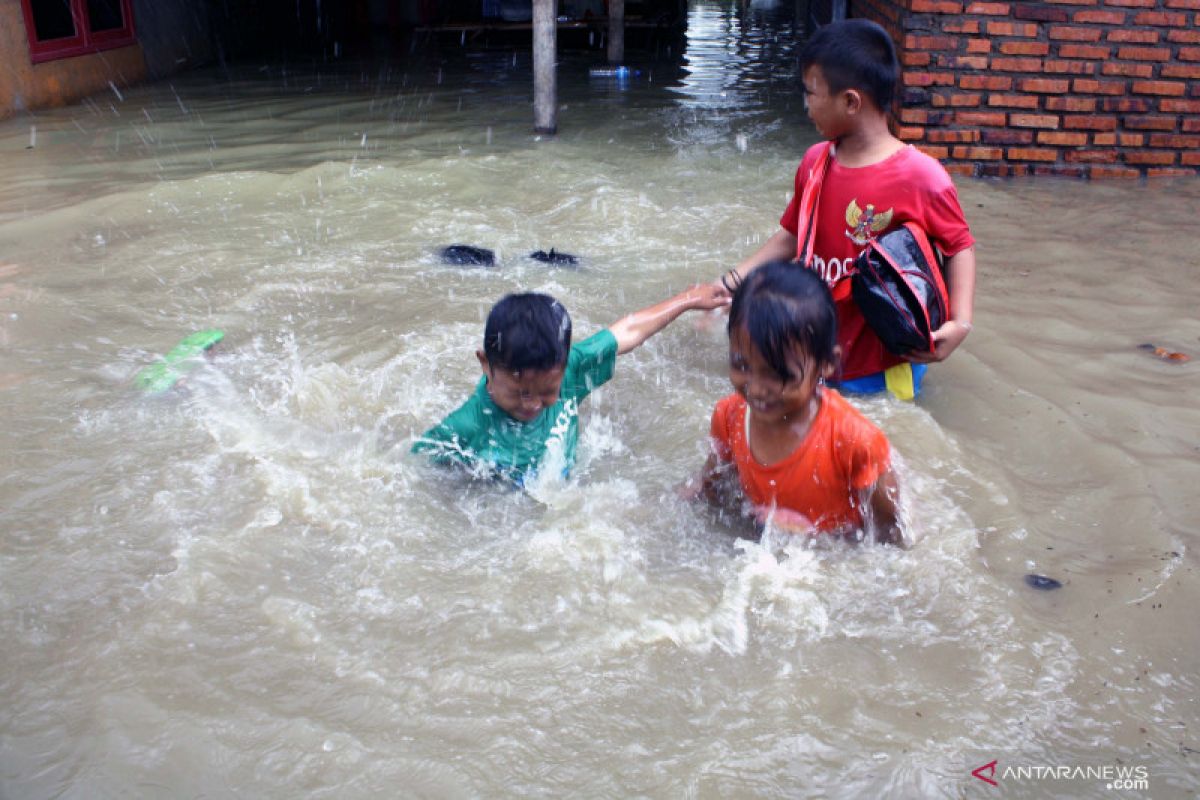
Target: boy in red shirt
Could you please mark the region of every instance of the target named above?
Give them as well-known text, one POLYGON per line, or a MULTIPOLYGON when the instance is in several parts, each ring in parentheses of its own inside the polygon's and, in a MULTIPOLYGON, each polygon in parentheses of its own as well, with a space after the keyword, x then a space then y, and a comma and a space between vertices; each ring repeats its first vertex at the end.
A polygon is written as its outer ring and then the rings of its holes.
MULTIPOLYGON (((803 49, 800 57, 807 110, 821 137, 835 143, 817 203, 812 266, 831 288, 837 309, 844 369, 834 385, 847 392, 872 392, 887 389, 906 400, 916 395, 927 364, 946 359, 962 342, 972 328, 975 270, 974 241, 963 215, 953 183, 939 162, 891 135, 886 111, 891 105, 899 69, 892 40, 880 25, 854 18, 820 28, 803 49), (947 258, 945 270, 951 300, 950 319, 932 334, 936 350, 899 357, 888 352, 865 320, 851 296, 850 283, 854 259, 872 239, 910 220, 917 223, 947 258)), ((825 142, 808 149, 795 175, 795 194, 780 220, 781 228, 757 251, 720 280, 730 290, 756 268, 769 261, 798 259, 803 233, 796 227, 802 196, 825 142)))

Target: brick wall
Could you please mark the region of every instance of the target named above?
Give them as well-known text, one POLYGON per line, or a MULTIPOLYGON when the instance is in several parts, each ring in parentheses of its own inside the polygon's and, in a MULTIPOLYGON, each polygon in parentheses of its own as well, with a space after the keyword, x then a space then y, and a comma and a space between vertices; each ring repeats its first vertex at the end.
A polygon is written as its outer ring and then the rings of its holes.
POLYGON ((1036 174, 1099 178, 1200 174, 1200 0, 1050 0, 1046 2, 994 2, 982 0, 853 0, 851 14, 876 20, 891 32, 897 43, 903 72, 897 111, 901 136, 943 161, 952 173, 989 176, 1036 174))

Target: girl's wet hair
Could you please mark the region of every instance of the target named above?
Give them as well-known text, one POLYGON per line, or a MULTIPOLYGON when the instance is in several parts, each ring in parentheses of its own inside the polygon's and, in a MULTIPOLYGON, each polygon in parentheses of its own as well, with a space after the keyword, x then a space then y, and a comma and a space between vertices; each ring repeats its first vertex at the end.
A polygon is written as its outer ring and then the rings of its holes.
POLYGON ((819 66, 831 92, 836 93, 852 88, 865 93, 881 111, 887 112, 893 100, 899 69, 894 43, 889 34, 878 24, 866 19, 854 18, 820 27, 803 47, 799 59, 802 73, 811 66, 819 66))
POLYGON ((814 272, 793 262, 773 261, 758 267, 738 286, 733 295, 728 324, 729 334, 743 328, 769 366, 785 381, 800 379, 793 371, 797 349, 811 357, 818 369, 827 365, 836 366, 837 316, 831 293, 824 281, 814 272))
POLYGON ((508 294, 493 306, 486 321, 484 337, 484 352, 491 366, 512 371, 552 369, 566 365, 570 349, 572 329, 570 316, 564 307, 552 297, 538 293, 508 294))

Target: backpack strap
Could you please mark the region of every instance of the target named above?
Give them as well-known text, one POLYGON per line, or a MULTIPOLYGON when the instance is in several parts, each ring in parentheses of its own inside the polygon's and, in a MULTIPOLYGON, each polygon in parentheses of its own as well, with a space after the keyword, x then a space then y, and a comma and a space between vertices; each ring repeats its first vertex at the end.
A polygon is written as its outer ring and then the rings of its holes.
POLYGON ((828 141, 820 145, 815 161, 806 178, 799 205, 797 224, 798 247, 796 260, 806 267, 811 266, 816 233, 817 213, 820 191, 834 153, 834 142, 828 141))

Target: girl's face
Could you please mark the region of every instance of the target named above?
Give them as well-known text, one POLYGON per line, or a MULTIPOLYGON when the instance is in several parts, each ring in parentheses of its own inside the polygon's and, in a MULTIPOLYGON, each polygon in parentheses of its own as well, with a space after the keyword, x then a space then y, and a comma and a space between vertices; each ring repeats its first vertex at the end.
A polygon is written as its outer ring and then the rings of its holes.
POLYGON ((752 341, 746 328, 742 326, 730 332, 730 379, 735 391, 745 399, 752 414, 764 422, 775 423, 801 420, 815 397, 820 379, 832 376, 833 365, 818 365, 812 357, 795 346, 788 363, 794 378, 785 381, 772 368, 752 341))

